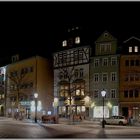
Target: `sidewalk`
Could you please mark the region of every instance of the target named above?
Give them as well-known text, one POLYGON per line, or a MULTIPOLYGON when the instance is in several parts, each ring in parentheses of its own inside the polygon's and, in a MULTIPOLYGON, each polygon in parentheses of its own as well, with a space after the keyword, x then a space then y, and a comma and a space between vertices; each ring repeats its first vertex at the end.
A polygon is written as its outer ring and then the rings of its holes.
POLYGON ((87 124, 100 124, 100 122, 98 121, 96 121, 85 120, 79 121, 70 121, 69 119, 65 118, 59 118, 59 124, 70 124, 70 123, 79 125, 80 124, 84 124, 82 125, 87 124))
MULTIPOLYGON (((91 120, 93 121, 88 120, 84 120, 77 122, 75 121, 73 122, 66 118, 59 118, 58 124, 56 125, 60 124, 65 125, 76 125, 80 126, 84 125, 82 126, 90 125, 88 126, 95 124, 93 125, 100 126, 101 124, 101 122, 99 121, 95 121, 91 120)), ((31 119, 16 120, 13 118, 4 117, 0 117, 0 121, 3 121, 5 119, 11 121, 16 121, 26 123, 35 123, 35 121, 31 119)), ((131 127, 135 126, 140 127, 140 123, 139 122, 135 122, 131 125, 126 125, 130 127, 131 127)), ((38 124, 45 125, 52 125, 52 123, 43 123, 40 121, 38 121, 38 124)), ((108 124, 107 126, 109 126, 108 124)))

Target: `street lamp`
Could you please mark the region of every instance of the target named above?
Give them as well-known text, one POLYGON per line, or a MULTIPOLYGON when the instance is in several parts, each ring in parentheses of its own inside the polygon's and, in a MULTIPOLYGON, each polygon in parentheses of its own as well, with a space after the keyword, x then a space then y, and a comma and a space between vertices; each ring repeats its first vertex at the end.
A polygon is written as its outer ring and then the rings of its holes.
POLYGON ((37 103, 38 93, 34 93, 35 103, 35 123, 37 123, 37 103))
POLYGON ((106 94, 106 90, 105 92, 104 88, 101 92, 101 94, 103 98, 103 119, 102 124, 102 128, 105 128, 104 119, 104 98, 106 94))

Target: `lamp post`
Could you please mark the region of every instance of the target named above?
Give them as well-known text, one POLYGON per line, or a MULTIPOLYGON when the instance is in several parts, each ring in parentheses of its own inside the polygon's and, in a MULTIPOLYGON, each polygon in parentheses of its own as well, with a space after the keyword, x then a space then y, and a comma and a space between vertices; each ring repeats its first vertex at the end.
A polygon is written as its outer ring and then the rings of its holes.
POLYGON ((35 123, 37 123, 37 103, 38 93, 34 93, 35 103, 35 123))
POLYGON ((103 89, 101 92, 101 93, 103 100, 103 117, 102 124, 102 128, 105 128, 104 119, 104 98, 106 94, 106 91, 103 89))

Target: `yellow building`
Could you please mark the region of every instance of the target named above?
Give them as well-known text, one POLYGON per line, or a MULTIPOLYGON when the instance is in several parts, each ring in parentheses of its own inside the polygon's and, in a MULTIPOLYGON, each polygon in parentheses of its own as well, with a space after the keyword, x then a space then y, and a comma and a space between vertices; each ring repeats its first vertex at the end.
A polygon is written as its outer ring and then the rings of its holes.
POLYGON ((38 119, 43 114, 47 114, 48 111, 53 111, 52 107, 53 93, 53 72, 51 67, 52 65, 51 61, 50 61, 45 58, 39 56, 35 56, 21 61, 17 61, 7 66, 7 88, 6 109, 6 115, 10 117, 14 115, 14 113, 18 111, 19 112, 23 115, 28 118, 34 118, 35 116, 35 102, 34 93, 38 93, 38 97, 37 101, 38 101, 37 111, 38 119))

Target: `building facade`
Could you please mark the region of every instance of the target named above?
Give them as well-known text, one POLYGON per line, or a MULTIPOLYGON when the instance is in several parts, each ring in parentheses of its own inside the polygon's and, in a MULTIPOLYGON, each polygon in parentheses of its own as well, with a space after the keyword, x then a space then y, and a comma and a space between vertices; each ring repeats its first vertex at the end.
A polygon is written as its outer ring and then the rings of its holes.
POLYGON ((13 116, 15 112, 19 112, 23 114, 28 118, 34 118, 35 116, 35 104, 34 93, 38 93, 38 99, 37 106, 38 118, 42 115, 47 113, 49 111, 53 111, 52 107, 53 95, 53 74, 51 66, 51 64, 48 60, 44 58, 39 56, 35 56, 24 60, 19 61, 15 61, 7 66, 7 86, 6 111, 6 115, 9 116, 13 116))
POLYGON ((95 45, 95 54, 92 58, 91 56, 90 67, 90 91, 92 95, 92 101, 91 106, 90 117, 93 119, 99 119, 103 117, 103 101, 101 93, 102 90, 105 90, 106 92, 104 107, 104 117, 107 118, 113 115, 118 115, 119 113, 119 104, 118 100, 119 96, 119 59, 120 55, 118 54, 117 53, 118 46, 117 45, 117 39, 112 36, 109 32, 106 31, 96 40, 95 45))
POLYGON ((5 116, 6 101, 5 98, 6 100, 6 87, 5 89, 6 85, 6 66, 2 67, 0 67, 0 116, 5 116))
POLYGON ((69 37, 62 41, 62 45, 63 49, 64 50, 56 52, 53 54, 54 62, 54 102, 55 114, 59 114, 60 117, 67 117, 71 115, 72 114, 81 114, 85 116, 85 117, 89 117, 89 106, 87 102, 86 104, 86 100, 88 100, 89 92, 89 66, 90 50, 90 46, 88 45, 82 45, 82 39, 78 34, 74 34, 74 35, 69 37))
POLYGON ((121 54, 120 63, 120 94, 119 98, 120 102, 120 113, 128 118, 132 117, 137 120, 139 119, 140 113, 140 39, 139 39, 135 37, 132 37, 127 40, 123 42, 122 50, 121 54))

